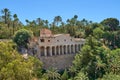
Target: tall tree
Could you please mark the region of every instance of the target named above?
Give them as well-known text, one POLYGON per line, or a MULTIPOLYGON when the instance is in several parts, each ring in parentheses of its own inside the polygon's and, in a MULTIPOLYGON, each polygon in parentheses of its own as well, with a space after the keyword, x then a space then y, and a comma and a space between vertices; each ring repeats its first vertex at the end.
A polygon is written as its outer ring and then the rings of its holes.
POLYGON ((107 53, 108 55, 107 51, 109 51, 109 49, 105 49, 100 42, 100 41, 91 36, 89 36, 86 40, 86 42, 82 49, 81 50, 80 54, 78 54, 75 56, 75 60, 73 61, 74 65, 74 66, 78 72, 83 71, 85 73, 87 73, 87 77, 88 76, 90 80, 94 80, 98 78, 100 78, 104 75, 108 64, 107 59, 107 53))
POLYGON ((29 20, 28 19, 25 20, 28 26, 29 23, 29 20))
POLYGON ((49 24, 48 20, 45 20, 44 22, 46 27, 48 27, 48 22, 49 24))
POLYGON ((60 16, 55 16, 54 21, 56 23, 57 27, 59 23, 62 22, 62 17, 60 16))
POLYGON ((14 14, 13 17, 14 18, 13 23, 13 36, 14 34, 15 28, 17 25, 19 18, 18 20, 17 14, 14 14))
POLYGON ((13 41, 20 47, 28 48, 27 47, 28 42, 29 44, 29 40, 33 35, 33 33, 32 32, 25 29, 20 29, 22 30, 18 30, 14 36, 13 41))
POLYGON ((4 23, 7 24, 9 19, 10 19, 10 15, 11 17, 9 9, 5 8, 1 11, 3 15, 4 16, 2 16, 4 20, 4 23))
POLYGON ((60 75, 57 71, 56 69, 52 68, 48 69, 47 72, 42 76, 46 77, 46 80, 59 80, 60 79, 60 75))
POLYGON ((119 25, 119 20, 115 18, 106 18, 108 19, 104 19, 101 23, 102 24, 109 27, 109 30, 113 31, 116 30, 119 25))
POLYGON ((76 15, 74 15, 74 18, 77 19, 79 17, 76 15))
POLYGON ((40 18, 37 18, 36 22, 38 25, 38 26, 42 27, 44 25, 44 21, 40 18))

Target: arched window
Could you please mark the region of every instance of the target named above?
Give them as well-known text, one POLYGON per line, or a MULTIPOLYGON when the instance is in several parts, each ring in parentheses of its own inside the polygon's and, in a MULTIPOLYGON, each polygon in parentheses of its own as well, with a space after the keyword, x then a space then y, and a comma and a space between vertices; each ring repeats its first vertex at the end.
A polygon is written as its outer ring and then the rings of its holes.
POLYGON ((43 46, 40 48, 40 52, 41 56, 45 56, 44 51, 45 48, 43 46))
POLYGON ((47 55, 48 56, 50 56, 50 47, 46 47, 47 55))
POLYGON ((52 55, 55 55, 55 47, 53 45, 52 50, 52 55))

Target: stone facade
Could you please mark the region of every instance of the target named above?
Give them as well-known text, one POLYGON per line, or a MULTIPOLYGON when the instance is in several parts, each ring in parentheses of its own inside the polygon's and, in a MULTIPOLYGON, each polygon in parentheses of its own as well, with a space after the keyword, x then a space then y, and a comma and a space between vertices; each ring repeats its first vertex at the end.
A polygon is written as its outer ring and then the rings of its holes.
POLYGON ((49 68, 50 67, 54 67, 59 69, 63 69, 69 67, 72 63, 72 61, 74 57, 75 53, 77 53, 79 50, 80 52, 80 50, 83 45, 85 40, 84 39, 74 38, 69 36, 71 35, 67 34, 61 34, 53 35, 51 31, 47 29, 42 29, 40 32, 40 37, 36 38, 34 38, 30 41, 30 45, 29 46, 30 50, 28 51, 32 52, 30 51, 31 49, 33 53, 30 54, 34 55, 38 55, 37 56, 43 63, 45 69, 49 68))

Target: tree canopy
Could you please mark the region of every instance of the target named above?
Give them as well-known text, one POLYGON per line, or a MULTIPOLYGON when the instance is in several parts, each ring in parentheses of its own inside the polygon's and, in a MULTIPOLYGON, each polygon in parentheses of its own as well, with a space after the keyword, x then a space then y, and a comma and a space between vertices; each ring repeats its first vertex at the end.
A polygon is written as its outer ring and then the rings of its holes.
POLYGON ((0 80, 32 80, 30 79, 37 80, 62 80, 60 79, 67 80, 113 80, 111 79, 119 80, 120 76, 120 29, 119 20, 116 18, 107 18, 103 20, 99 23, 94 22, 90 20, 90 21, 84 18, 80 20, 78 19, 78 15, 74 15, 70 18, 65 21, 63 21, 61 16, 60 15, 56 16, 53 18, 53 22, 50 22, 39 17, 35 19, 32 20, 26 19, 26 24, 24 24, 20 21, 19 17, 16 13, 12 14, 11 15, 12 12, 7 8, 5 8, 1 10, 0 21, 0 39, 2 39, 0 42, 0 80), (27 44, 29 43, 29 39, 33 36, 35 37, 39 37, 40 35, 40 29, 43 29, 41 28, 46 28, 51 30, 54 34, 70 34, 70 36, 77 38, 84 38, 86 42, 79 52, 76 54, 73 63, 73 65, 66 69, 61 74, 58 70, 54 69, 44 70, 40 67, 42 67, 42 63, 35 57, 30 56, 26 59, 22 57, 19 53, 16 48, 21 47, 27 48, 27 44), (11 40, 11 39, 15 42, 8 41, 4 42, 4 39, 11 40))
POLYGON ((15 49, 15 44, 12 42, 0 42, 0 65, 1 63, 0 68, 0 80, 30 80, 34 77, 38 77, 35 75, 39 75, 36 73, 36 70, 38 70, 42 69, 42 64, 39 60, 35 58, 30 56, 26 59, 19 54, 18 53, 15 49))
POLYGON ((28 44, 30 39, 33 35, 32 32, 29 31, 25 29, 20 29, 22 30, 18 30, 14 36, 13 40, 18 46, 27 47, 27 42, 28 44))
POLYGON ((109 27, 109 30, 113 30, 112 31, 117 29, 117 28, 119 25, 119 20, 115 18, 106 18, 108 19, 104 19, 101 23, 102 24, 109 27))

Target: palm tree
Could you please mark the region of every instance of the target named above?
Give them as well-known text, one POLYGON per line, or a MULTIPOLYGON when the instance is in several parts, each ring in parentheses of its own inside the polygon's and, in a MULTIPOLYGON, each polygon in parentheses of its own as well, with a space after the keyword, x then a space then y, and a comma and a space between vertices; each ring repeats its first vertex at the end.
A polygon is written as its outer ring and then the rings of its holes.
POLYGON ((53 80, 60 79, 60 75, 55 68, 52 68, 48 69, 46 73, 43 75, 49 79, 47 80, 53 80))
POLYGON ((59 22, 62 22, 62 18, 60 16, 56 16, 54 19, 54 21, 58 27, 59 22))
POLYGON ((84 26, 88 25, 88 22, 84 17, 83 20, 80 21, 82 22, 84 26))
POLYGON ((66 23, 67 22, 68 25, 70 23, 70 19, 67 19, 66 23))
POLYGON ((45 20, 44 22, 46 27, 48 27, 48 22, 49 24, 48 20, 45 20))
POLYGON ((87 76, 87 75, 82 72, 80 72, 76 75, 78 76, 75 76, 74 80, 89 80, 87 76))
POLYGON ((79 17, 76 15, 74 15, 74 19, 77 19, 79 17))
POLYGON ((9 18, 10 20, 10 15, 11 17, 9 9, 5 8, 1 11, 3 13, 1 14, 5 14, 1 17, 4 19, 4 23, 7 24, 8 20, 9 18))
POLYGON ((30 23, 31 25, 29 26, 35 27, 36 25, 36 21, 34 20, 30 23))
POLYGON ((95 67, 96 65, 95 72, 95 77, 96 79, 96 75, 100 77, 102 77, 104 73, 106 68, 106 64, 102 62, 102 60, 97 56, 96 55, 97 59, 97 62, 95 62, 95 67))
POLYGON ((17 14, 14 14, 13 17, 14 18, 13 23, 13 34, 14 34, 16 23, 17 25, 18 19, 17 14))
POLYGON ((37 18, 36 23, 37 21, 38 25, 40 25, 41 19, 42 18, 37 18))
POLYGON ((28 19, 25 20, 28 26, 29 23, 29 20, 28 19))
POLYGON ((37 18, 36 21, 37 25, 41 27, 43 27, 44 23, 44 20, 40 19, 42 18, 37 18))
POLYGON ((120 71, 120 59, 119 55, 118 55, 114 53, 116 55, 113 55, 109 64, 110 68, 110 71, 114 73, 114 74, 118 74, 120 71))
POLYGON ((72 65, 69 69, 70 73, 70 76, 73 77, 74 77, 77 72, 76 68, 73 66, 72 65))

